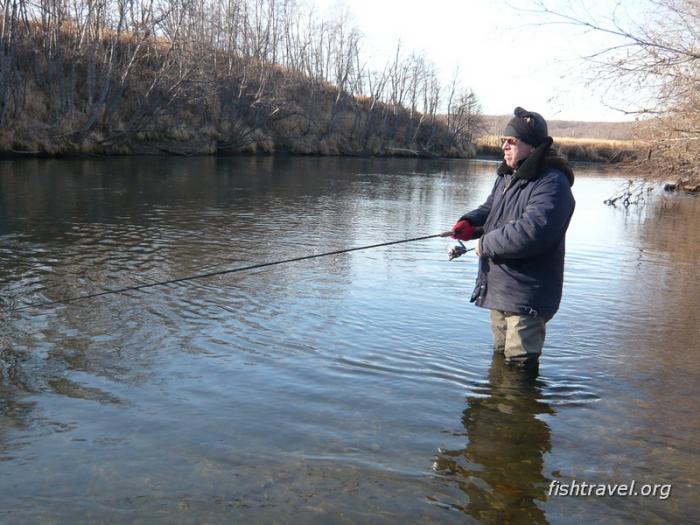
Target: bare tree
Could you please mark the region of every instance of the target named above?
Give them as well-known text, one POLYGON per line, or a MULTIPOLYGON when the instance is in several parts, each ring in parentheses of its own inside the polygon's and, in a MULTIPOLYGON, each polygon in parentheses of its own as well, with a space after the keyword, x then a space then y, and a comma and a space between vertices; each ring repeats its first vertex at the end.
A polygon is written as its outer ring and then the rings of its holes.
POLYGON ((451 83, 449 87, 449 93, 447 99, 447 124, 449 145, 462 149, 467 147, 474 142, 475 134, 481 131, 483 126, 482 122, 480 105, 474 92, 470 89, 461 88, 457 80, 460 69, 456 69, 451 83))
POLYGON ((638 116, 646 125, 641 127, 651 146, 649 158, 660 169, 680 175, 697 172, 696 164, 700 149, 700 0, 647 0, 647 18, 640 21, 626 15, 619 1, 606 18, 597 18, 591 15, 580 15, 571 10, 557 10, 544 0, 539 2, 536 12, 550 22, 567 24, 616 38, 618 43, 599 50, 586 58, 594 67, 594 79, 608 86, 610 94, 619 93, 623 96, 622 105, 616 106, 620 111, 638 116))
MULTIPOLYGON (((444 136, 468 129, 468 123, 450 130, 438 116, 442 92, 436 67, 422 54, 404 53, 401 44, 384 69, 371 71, 362 55, 362 38, 346 10, 327 20, 292 0, 0 0, 0 137, 6 146, 13 132, 31 138, 39 128, 49 143, 58 143, 74 151, 94 146, 107 148, 147 140, 165 140, 183 130, 179 137, 202 136, 226 150, 238 150, 272 139, 291 142, 309 136, 309 141, 352 144, 355 149, 381 153, 386 147, 431 149, 448 143, 444 136)), ((454 118, 470 117, 473 106, 464 98, 465 110, 454 118)), ((307 145, 302 151, 315 151, 307 145)))
POLYGON ((17 0, 7 1, 0 2, 2 10, 2 17, 0 21, 0 125, 4 122, 7 111, 9 107, 12 89, 15 85, 16 71, 16 51, 20 11, 22 7, 21 3, 17 0))

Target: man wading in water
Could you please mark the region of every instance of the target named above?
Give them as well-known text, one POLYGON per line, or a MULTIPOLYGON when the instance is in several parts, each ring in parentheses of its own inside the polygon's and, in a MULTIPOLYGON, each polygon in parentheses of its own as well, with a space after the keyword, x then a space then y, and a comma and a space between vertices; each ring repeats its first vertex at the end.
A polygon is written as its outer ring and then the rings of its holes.
POLYGON ((491 321, 495 351, 505 354, 506 362, 536 369, 545 339, 545 325, 558 310, 562 293, 566 232, 576 204, 571 191, 575 176, 564 158, 552 152, 552 138, 548 136, 547 123, 541 115, 518 107, 503 132, 502 147, 504 159, 497 171, 497 177, 491 193, 484 204, 462 216, 452 229, 454 238, 462 240, 478 239, 475 252, 479 259, 479 271, 471 302, 491 310, 491 321))

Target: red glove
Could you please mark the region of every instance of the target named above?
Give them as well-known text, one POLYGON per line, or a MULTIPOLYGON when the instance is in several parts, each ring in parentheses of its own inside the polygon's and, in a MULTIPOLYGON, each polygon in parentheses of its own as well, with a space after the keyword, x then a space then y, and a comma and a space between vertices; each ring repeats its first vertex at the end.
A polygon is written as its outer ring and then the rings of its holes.
POLYGON ((457 222, 452 228, 453 233, 451 237, 460 240, 467 241, 473 238, 474 234, 474 228, 468 220, 464 219, 457 222))

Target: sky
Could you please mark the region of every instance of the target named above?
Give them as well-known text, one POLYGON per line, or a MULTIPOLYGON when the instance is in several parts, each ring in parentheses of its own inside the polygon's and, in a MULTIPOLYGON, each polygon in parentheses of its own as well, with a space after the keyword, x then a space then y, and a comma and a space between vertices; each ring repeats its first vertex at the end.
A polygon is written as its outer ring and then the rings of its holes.
MULTIPOLYGON (((611 108, 611 93, 604 86, 588 83, 590 65, 581 58, 618 42, 602 34, 560 24, 543 24, 543 17, 526 11, 535 8, 536 1, 523 0, 308 0, 316 5, 322 15, 329 15, 343 5, 349 8, 354 22, 364 35, 363 45, 370 64, 379 69, 394 53, 399 39, 406 51, 424 51, 426 56, 437 65, 444 85, 449 84, 458 66, 460 84, 474 90, 485 114, 509 115, 517 105, 538 112, 549 119, 592 121, 620 121, 632 119, 611 108)), ((565 3, 582 13, 609 16, 616 2, 602 0, 596 1, 574 0, 565 3)), ((624 2, 626 15, 640 9, 641 0, 624 2)), ((562 6, 564 2, 553 0, 549 4, 562 6)))

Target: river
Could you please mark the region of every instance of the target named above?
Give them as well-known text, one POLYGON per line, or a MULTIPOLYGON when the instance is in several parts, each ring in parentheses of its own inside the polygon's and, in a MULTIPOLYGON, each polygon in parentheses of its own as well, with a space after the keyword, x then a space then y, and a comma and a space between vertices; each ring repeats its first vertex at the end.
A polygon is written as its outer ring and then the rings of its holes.
POLYGON ((46 308, 21 309, 23 305, 259 263, 437 233, 484 200, 494 180, 495 162, 462 160, 166 157, 3 161, 0 165, 0 511, 7 523, 601 523, 695 523, 699 520, 700 348, 700 198, 654 194, 645 206, 627 210, 602 204, 625 181, 620 174, 589 166, 577 167, 573 190, 578 205, 568 233, 564 298, 559 312, 551 322, 537 377, 508 368, 492 355, 487 312, 468 303, 477 269, 473 253, 448 263, 449 239, 432 239, 157 287, 46 308), (622 484, 671 485, 665 496, 563 496, 550 493, 550 486, 573 483, 622 484))

